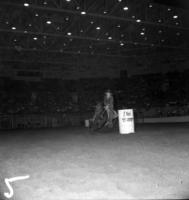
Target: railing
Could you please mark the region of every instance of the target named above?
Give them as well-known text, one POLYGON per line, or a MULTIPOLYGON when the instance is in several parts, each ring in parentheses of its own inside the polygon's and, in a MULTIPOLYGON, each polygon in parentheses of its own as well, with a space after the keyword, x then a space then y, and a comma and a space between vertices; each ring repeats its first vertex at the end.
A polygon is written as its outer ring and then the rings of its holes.
MULTIPOLYGON (((0 130, 13 129, 23 129, 44 128, 53 128, 73 126, 77 126, 84 125, 84 119, 88 119, 92 116, 92 112, 85 113, 87 112, 82 113, 80 112, 74 113, 67 113, 45 114, 12 114, 0 115, 0 130)), ((135 119, 134 119, 136 123, 166 123, 185 122, 189 122, 189 115, 175 116, 152 116, 138 115, 136 112, 135 117, 135 119)))
POLYGON ((54 128, 70 126, 77 126, 81 125, 84 121, 84 119, 90 114, 78 113, 59 113, 55 114, 14 114, 0 115, 0 129, 19 129, 38 128, 54 128))

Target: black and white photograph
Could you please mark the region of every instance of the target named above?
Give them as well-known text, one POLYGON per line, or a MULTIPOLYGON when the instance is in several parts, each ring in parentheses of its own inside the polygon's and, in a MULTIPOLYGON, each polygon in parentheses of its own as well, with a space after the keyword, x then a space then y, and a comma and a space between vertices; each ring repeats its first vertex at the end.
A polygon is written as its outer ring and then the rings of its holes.
POLYGON ((189 199, 189 0, 0 0, 0 200, 114 200, 189 199))

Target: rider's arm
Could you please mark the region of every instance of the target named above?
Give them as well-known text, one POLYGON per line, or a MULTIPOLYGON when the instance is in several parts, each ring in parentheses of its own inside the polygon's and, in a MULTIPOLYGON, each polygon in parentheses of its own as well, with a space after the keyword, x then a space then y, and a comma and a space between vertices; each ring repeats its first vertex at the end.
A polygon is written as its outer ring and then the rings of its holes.
POLYGON ((113 108, 114 103, 114 100, 112 95, 109 100, 110 107, 111 105, 113 108))

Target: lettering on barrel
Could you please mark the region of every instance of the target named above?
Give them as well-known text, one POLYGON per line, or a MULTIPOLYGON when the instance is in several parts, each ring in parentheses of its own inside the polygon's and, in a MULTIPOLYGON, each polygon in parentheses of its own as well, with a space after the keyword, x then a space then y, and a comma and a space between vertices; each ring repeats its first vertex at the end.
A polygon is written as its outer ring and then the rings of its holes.
POLYGON ((122 121, 125 122, 132 122, 133 120, 133 118, 122 118, 122 121))
POLYGON ((123 114, 124 117, 130 117, 132 115, 131 112, 125 111, 123 114))

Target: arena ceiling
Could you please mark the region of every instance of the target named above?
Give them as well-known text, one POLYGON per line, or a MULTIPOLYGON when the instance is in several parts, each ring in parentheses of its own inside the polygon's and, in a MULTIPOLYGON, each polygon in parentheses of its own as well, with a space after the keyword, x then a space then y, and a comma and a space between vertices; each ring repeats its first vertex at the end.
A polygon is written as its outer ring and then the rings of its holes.
POLYGON ((128 57, 155 54, 165 52, 165 53, 176 52, 188 54, 189 46, 189 41, 188 37, 189 31, 188 18, 188 10, 170 5, 157 4, 156 1, 142 0, 13 0, 0 0, 0 58, 2 62, 41 62, 54 64, 64 62, 67 58, 70 62, 73 56, 83 56, 92 57, 97 56, 111 58, 126 58, 128 57))
POLYGON ((178 7, 186 9, 189 9, 189 4, 188 0, 154 0, 154 2, 170 6, 178 7))

